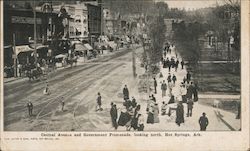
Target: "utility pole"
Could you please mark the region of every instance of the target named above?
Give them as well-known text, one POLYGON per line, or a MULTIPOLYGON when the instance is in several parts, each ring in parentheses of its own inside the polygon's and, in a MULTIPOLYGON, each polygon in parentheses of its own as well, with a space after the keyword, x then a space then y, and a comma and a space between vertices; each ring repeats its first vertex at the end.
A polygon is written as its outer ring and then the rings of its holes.
POLYGON ((35 6, 33 6, 34 20, 34 51, 35 65, 37 68, 37 37, 36 28, 37 24, 36 19, 36 12, 35 8, 36 10, 35 4, 35 0, 33 0, 33 5, 35 6))
POLYGON ((132 65, 133 77, 136 78, 137 77, 136 70, 135 56, 135 52, 134 48, 132 48, 133 41, 132 32, 132 28, 131 23, 130 21, 129 27, 130 41, 131 45, 129 45, 129 49, 133 50, 132 51, 132 65))
POLYGON ((14 77, 17 77, 17 60, 16 47, 15 37, 15 33, 13 33, 13 44, 14 52, 13 56, 14 62, 14 77))

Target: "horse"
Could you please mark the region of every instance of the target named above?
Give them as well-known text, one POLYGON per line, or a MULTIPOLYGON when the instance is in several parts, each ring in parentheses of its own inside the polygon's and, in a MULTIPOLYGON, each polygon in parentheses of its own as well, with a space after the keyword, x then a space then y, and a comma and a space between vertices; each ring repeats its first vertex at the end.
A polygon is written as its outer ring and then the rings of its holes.
POLYGON ((41 75, 43 75, 43 72, 41 68, 39 67, 32 69, 28 71, 27 72, 27 76, 29 79, 30 82, 32 78, 32 80, 37 80, 37 79, 41 80, 39 79, 41 75))
POLYGON ((70 64, 71 68, 72 67, 74 63, 76 67, 77 63, 77 59, 79 58, 76 57, 74 57, 70 59, 67 59, 67 63, 70 64))

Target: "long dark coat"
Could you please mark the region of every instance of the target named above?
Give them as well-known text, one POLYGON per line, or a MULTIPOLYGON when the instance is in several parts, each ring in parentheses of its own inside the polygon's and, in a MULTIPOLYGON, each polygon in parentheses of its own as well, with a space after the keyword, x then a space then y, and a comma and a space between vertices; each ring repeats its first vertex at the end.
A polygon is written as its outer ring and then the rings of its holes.
POLYGON ((198 88, 196 84, 193 88, 193 89, 194 102, 197 102, 198 100, 198 88))
POLYGON ((184 112, 183 105, 182 104, 178 104, 177 106, 176 113, 176 122, 178 125, 182 123, 184 123, 184 112))
POLYGON ((112 123, 113 127, 117 128, 118 124, 117 123, 117 111, 116 107, 112 106, 110 112, 112 123))
POLYGON ((123 91, 124 99, 129 99, 129 92, 128 88, 123 88, 123 91))
POLYGON ((192 98, 193 92, 194 92, 194 88, 191 84, 189 87, 188 85, 186 97, 188 98, 192 98))

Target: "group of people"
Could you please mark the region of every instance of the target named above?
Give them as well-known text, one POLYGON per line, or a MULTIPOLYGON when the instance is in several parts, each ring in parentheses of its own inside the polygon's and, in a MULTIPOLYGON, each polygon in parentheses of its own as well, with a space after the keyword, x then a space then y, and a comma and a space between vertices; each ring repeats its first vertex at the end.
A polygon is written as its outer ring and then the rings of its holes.
POLYGON ((177 57, 176 61, 173 57, 170 59, 167 57, 165 60, 164 57, 162 57, 161 61, 163 65, 163 68, 168 68, 169 72, 171 72, 171 68, 174 68, 177 73, 177 69, 179 68, 179 64, 181 64, 181 69, 184 69, 184 65, 185 63, 183 59, 182 59, 181 63, 177 57))
POLYGON ((159 112, 160 114, 158 103, 157 104, 156 99, 153 94, 150 97, 149 95, 149 99, 147 103, 147 107, 146 110, 148 115, 147 119, 147 123, 151 124, 158 123, 160 122, 159 117, 159 112))
POLYGON ((144 118, 142 114, 140 112, 141 108, 140 103, 139 105, 134 97, 130 100, 129 95, 129 91, 127 87, 127 85, 125 85, 123 89, 123 97, 124 101, 123 104, 123 109, 121 110, 119 118, 118 117, 118 111, 115 103, 111 102, 111 107, 110 112, 112 124, 115 130, 116 128, 117 130, 118 126, 125 126, 127 131, 130 131, 131 129, 139 131, 143 131, 144 129, 144 118))

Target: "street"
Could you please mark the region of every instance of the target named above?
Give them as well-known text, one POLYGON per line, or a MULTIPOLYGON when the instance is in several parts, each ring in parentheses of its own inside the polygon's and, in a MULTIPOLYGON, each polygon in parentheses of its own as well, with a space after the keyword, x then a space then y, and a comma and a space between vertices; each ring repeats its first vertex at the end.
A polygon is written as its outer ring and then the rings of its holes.
POLYGON ((49 86, 51 91, 51 95, 43 95, 43 90, 45 86, 45 81, 35 82, 30 82, 27 80, 21 83, 5 84, 4 98, 5 130, 15 130, 26 131, 30 130, 34 131, 41 130, 72 130, 81 128, 85 130, 96 129, 100 124, 101 120, 97 119, 100 114, 107 116, 104 122, 109 122, 109 116, 107 107, 108 107, 111 101, 116 101, 117 96, 113 95, 120 92, 124 82, 132 77, 131 64, 131 54, 128 50, 124 50, 113 55, 102 58, 93 64, 85 64, 59 71, 54 75, 50 75, 48 79, 49 86), (97 92, 102 93, 104 112, 96 114, 95 110, 97 92), (26 104, 29 99, 31 100, 34 106, 33 111, 33 116, 29 118, 26 104), (61 112, 60 107, 60 103, 63 99, 65 103, 65 111, 61 112), (93 123, 99 123, 96 125, 93 123), (79 118, 80 116, 84 118, 79 118))
MULTIPOLYGON (((27 80, 19 82, 12 82, 4 84, 5 92, 4 105, 5 123, 5 130, 26 131, 78 131, 83 130, 88 131, 109 130, 113 130, 109 111, 111 102, 116 103, 118 107, 118 115, 123 108, 123 99, 122 88, 127 83, 131 96, 135 97, 141 106, 141 112, 145 120, 148 116, 146 111, 147 105, 146 101, 148 98, 147 94, 138 92, 138 78, 133 79, 132 66, 132 54, 130 50, 123 50, 112 54, 87 63, 80 63, 78 66, 59 70, 54 73, 50 73, 48 77, 48 82, 51 93, 50 95, 44 95, 43 90, 46 84, 46 80, 35 82, 30 82, 27 80), (98 91, 101 93, 103 105, 102 104, 103 111, 96 112, 96 100, 98 91), (29 99, 34 104, 33 115, 29 117, 26 105, 29 99), (61 110, 61 101, 65 101, 64 111, 61 110)), ((163 116, 159 115, 160 123, 150 124, 145 124, 145 130, 199 130, 198 120, 203 111, 207 113, 210 123, 207 129, 212 131, 223 130, 236 130, 240 129, 240 120, 236 120, 234 114, 209 106, 203 105, 195 101, 193 117, 185 118, 185 123, 179 127, 176 125, 174 116, 163 116)), ((187 73, 185 68, 182 70, 180 69, 176 72, 172 70, 171 73, 176 75, 178 84, 173 88, 173 93, 177 95, 182 78, 187 73)), ((155 94, 156 99, 160 106, 162 101, 169 101, 169 96, 162 98, 160 92, 160 85, 158 88, 158 94, 155 94)), ((144 69, 140 67, 140 63, 138 58, 136 58, 137 75, 143 74, 144 69)), ((167 78, 168 73, 168 69, 161 68, 164 78, 157 78, 159 85, 162 80, 167 78)), ((239 98, 236 96, 215 96, 214 98, 239 98)), ((143 50, 141 47, 135 50, 137 56, 141 54, 143 50)), ((118 131, 126 131, 125 127, 118 126, 118 131)), ((201 95, 199 99, 206 98, 206 95, 201 95)), ((186 114, 186 104, 184 104, 184 110, 186 114)), ((208 97, 213 98, 213 94, 208 97)), ((168 54, 167 57, 173 56, 168 54)))

